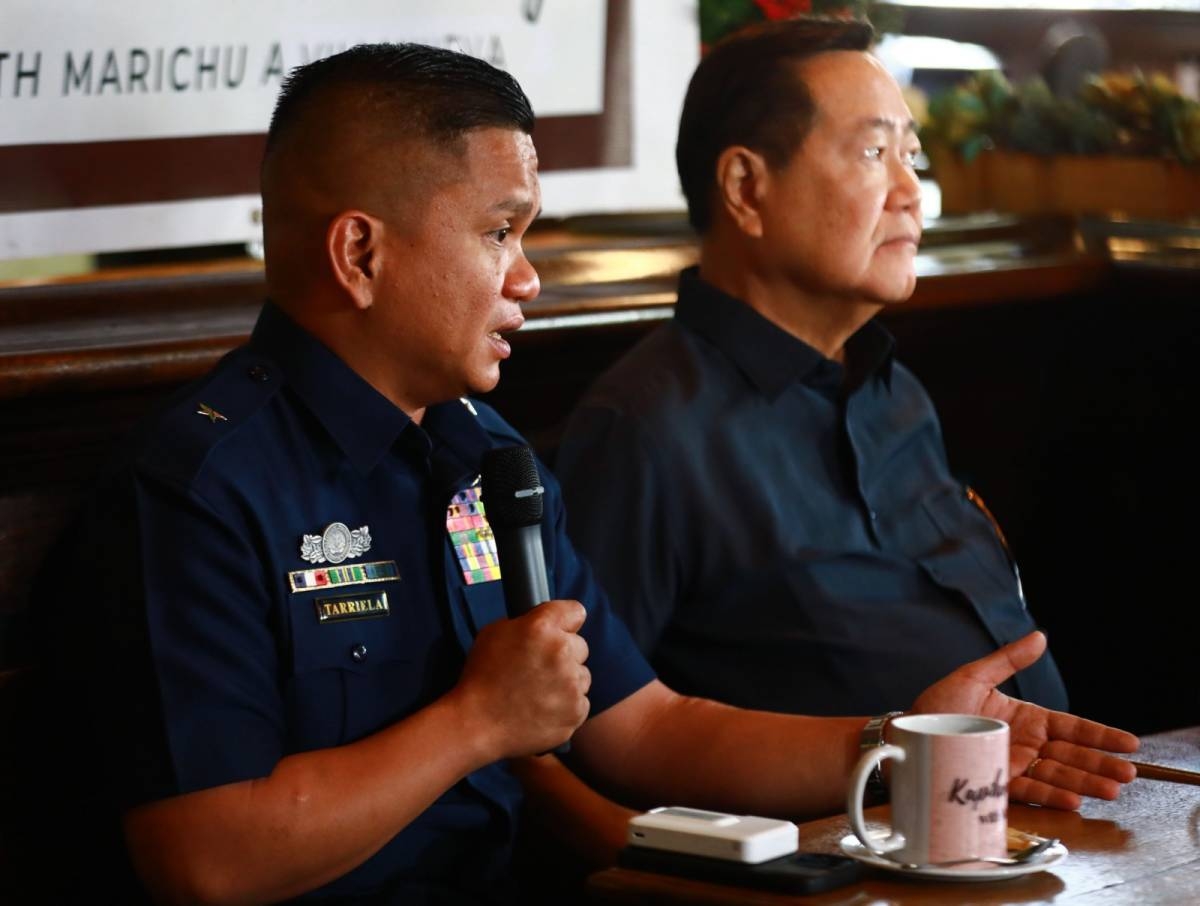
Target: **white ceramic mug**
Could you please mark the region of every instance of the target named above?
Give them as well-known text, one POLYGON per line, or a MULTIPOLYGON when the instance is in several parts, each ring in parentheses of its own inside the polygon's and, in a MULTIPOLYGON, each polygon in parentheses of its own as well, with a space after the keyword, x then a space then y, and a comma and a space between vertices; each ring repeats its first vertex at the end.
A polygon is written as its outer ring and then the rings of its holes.
POLYGON ((889 743, 862 755, 851 776, 847 808, 852 829, 863 845, 874 854, 902 863, 928 864, 984 856, 1006 856, 1009 746, 1009 727, 1004 721, 972 715, 939 714, 901 716, 889 722, 889 743), (892 830, 884 839, 868 834, 861 809, 865 787, 870 772, 885 759, 893 759, 890 782, 892 830))

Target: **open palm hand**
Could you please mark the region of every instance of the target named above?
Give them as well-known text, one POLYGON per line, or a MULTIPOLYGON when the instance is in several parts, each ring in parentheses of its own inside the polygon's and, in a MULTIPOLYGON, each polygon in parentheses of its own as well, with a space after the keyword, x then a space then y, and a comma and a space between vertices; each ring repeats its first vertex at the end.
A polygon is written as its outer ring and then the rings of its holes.
POLYGON ((1114 800, 1118 795, 1122 784, 1134 779, 1137 770, 1125 760, 1106 753, 1133 753, 1139 745, 1135 735, 1089 720, 1015 699, 997 691, 996 686, 1037 660, 1047 648, 1044 634, 1035 631, 987 656, 965 665, 925 690, 914 703, 913 713, 970 713, 1001 719, 1010 725, 1010 796, 1016 800, 1062 809, 1078 809, 1084 796, 1114 800))

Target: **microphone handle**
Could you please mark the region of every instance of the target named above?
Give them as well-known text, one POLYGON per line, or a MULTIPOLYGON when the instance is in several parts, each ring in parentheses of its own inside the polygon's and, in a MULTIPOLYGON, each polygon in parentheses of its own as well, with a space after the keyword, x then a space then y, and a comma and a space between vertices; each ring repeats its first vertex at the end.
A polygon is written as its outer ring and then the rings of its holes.
POLYGON ((519 617, 550 598, 540 527, 536 525, 494 529, 507 609, 509 617, 519 617))
MULTIPOLYGON (((529 526, 494 528, 498 556, 501 567, 501 576, 505 592, 506 608, 510 618, 519 617, 550 598, 540 526, 536 524, 529 526)), ((570 751, 569 740, 552 750, 552 754, 561 755, 570 751)))

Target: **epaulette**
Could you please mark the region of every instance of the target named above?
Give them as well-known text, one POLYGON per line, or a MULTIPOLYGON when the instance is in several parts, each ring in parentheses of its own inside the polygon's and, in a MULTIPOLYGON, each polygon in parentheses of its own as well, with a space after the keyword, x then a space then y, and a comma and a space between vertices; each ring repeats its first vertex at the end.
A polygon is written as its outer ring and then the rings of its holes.
POLYGON ((226 355, 211 372, 177 393, 172 402, 140 432, 140 451, 137 456, 137 465, 167 479, 184 484, 190 483, 219 445, 248 423, 252 418, 281 388, 284 382, 281 370, 267 357, 246 347, 241 347, 226 355))

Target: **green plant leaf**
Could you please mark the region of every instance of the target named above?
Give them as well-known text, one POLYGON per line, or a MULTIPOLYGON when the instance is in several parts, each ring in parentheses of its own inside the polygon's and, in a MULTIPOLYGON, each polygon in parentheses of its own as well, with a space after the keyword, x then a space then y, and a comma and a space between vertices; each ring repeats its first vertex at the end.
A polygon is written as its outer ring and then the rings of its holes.
POLYGON ((1168 156, 1187 163, 1200 163, 1200 104, 1182 96, 1170 81, 1161 75, 1147 78, 1140 73, 1104 73, 1090 78, 1075 98, 1057 98, 1040 78, 1011 87, 1001 73, 989 71, 972 74, 963 84, 938 94, 928 102, 930 120, 922 130, 922 136, 954 147, 968 161, 990 145, 1037 154, 1119 154, 1146 156, 1168 156))
POLYGON ((765 19, 758 6, 751 0, 701 0, 699 9, 700 39, 703 44, 710 45, 741 27, 765 19))

